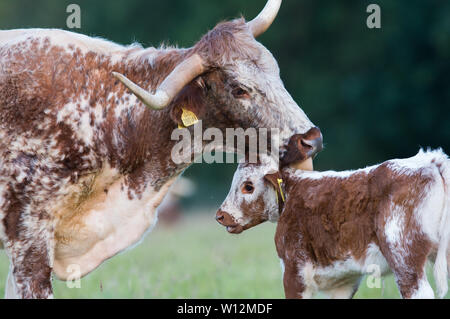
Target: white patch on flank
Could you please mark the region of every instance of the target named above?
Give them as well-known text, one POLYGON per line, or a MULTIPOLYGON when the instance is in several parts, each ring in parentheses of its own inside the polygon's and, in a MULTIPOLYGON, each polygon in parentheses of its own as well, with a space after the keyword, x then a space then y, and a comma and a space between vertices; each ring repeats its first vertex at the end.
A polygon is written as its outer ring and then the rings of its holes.
MULTIPOLYGON (((343 278, 348 277, 351 275, 360 275, 362 272, 362 267, 360 263, 351 257, 349 257, 343 260, 339 260, 335 262, 329 266, 325 267, 316 267, 316 276, 322 278, 321 282, 329 282, 336 278, 337 280, 343 278)), ((326 286, 319 285, 319 289, 326 289, 326 286)))
POLYGON ((307 299, 308 299, 312 298, 314 294, 318 291, 319 288, 315 279, 316 272, 315 268, 313 264, 308 262, 299 269, 298 275, 302 278, 305 288, 305 290, 302 295, 302 298, 307 299))
POLYGON ((381 275, 384 275, 390 272, 390 269, 388 264, 380 249, 376 244, 372 243, 370 243, 366 251, 364 262, 362 266, 362 273, 365 273, 364 274, 368 272, 368 267, 371 265, 375 265, 379 266, 380 271, 381 275))
POLYGON ((405 212, 402 206, 395 205, 392 201, 391 204, 390 211, 385 227, 385 232, 386 238, 389 244, 394 245, 402 240, 402 235, 404 228, 404 221, 405 223, 404 216, 405 212))
POLYGON ((389 216, 386 222, 385 229, 384 228, 387 243, 391 252, 396 265, 405 265, 404 259, 408 254, 409 247, 411 246, 411 238, 404 233, 405 229, 405 219, 403 207, 395 205, 394 203, 391 203, 391 207, 389 216))
POLYGON ((433 180, 423 192, 422 191, 424 197, 419 206, 415 208, 414 215, 421 229, 433 243, 438 244, 440 240, 440 227, 443 215, 444 215, 445 201, 446 197, 444 185, 441 177, 436 167, 434 173, 433 180))

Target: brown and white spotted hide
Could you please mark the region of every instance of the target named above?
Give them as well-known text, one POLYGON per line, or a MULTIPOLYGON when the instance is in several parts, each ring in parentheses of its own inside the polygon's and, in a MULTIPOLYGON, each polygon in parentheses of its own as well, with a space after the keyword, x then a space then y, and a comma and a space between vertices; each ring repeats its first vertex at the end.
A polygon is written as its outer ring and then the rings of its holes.
MULTIPOLYGON (((174 164, 170 152, 177 141, 171 141, 171 135, 181 122, 181 108, 191 110, 202 122, 203 129, 214 127, 224 130, 228 128, 280 128, 281 156, 288 156, 287 146, 291 137, 318 131, 285 89, 279 75, 278 65, 271 53, 255 39, 243 18, 218 25, 191 48, 143 48, 139 45, 123 46, 100 39, 60 30, 32 29, 0 31, 0 236, 11 262, 7 293, 8 297, 40 298, 52 296, 50 273, 66 280, 75 268, 83 276, 114 255, 139 241, 156 221, 155 211, 175 179, 190 164, 174 164), (194 54, 200 56, 205 63, 205 72, 186 85, 164 109, 157 111, 148 108, 120 82, 111 73, 119 72, 149 92, 154 91, 182 61, 194 54)), ((313 156, 300 147, 293 152, 313 156)))
POLYGON ((334 172, 311 172, 285 168, 280 173, 268 158, 257 165, 241 164, 236 171, 230 192, 217 214, 218 221, 232 233, 237 233, 267 220, 278 221, 275 238, 276 248, 282 264, 285 293, 287 298, 309 298, 319 290, 334 298, 351 298, 357 290, 362 277, 366 274, 384 274, 392 270, 401 294, 405 298, 434 298, 434 293, 427 279, 424 267, 428 259, 434 262, 434 273, 438 296, 442 298, 447 293, 450 252, 448 245, 450 237, 450 159, 441 151, 420 151, 415 157, 388 161, 382 164, 354 171, 334 172), (281 186, 276 182, 282 180, 281 186))

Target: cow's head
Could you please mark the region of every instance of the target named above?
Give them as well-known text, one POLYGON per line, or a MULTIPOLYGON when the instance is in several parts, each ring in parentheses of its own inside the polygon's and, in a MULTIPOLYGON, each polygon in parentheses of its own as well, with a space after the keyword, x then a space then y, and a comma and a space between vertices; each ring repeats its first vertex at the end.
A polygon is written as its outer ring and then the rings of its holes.
POLYGON ((161 109, 167 107, 171 109, 171 116, 176 123, 181 123, 182 108, 194 112, 197 117, 203 121, 203 128, 216 127, 225 130, 225 128, 278 128, 280 133, 280 157, 284 165, 310 158, 322 149, 322 135, 286 90, 280 78, 278 64, 270 52, 262 45, 254 39, 267 30, 275 18, 281 4, 281 0, 269 0, 263 10, 254 20, 247 22, 243 19, 220 23, 203 37, 195 46, 185 51, 183 59, 153 94, 138 86, 122 75, 115 73, 116 77, 124 83, 140 100, 152 109, 161 109))
POLYGON ((240 163, 234 175, 231 187, 229 193, 216 214, 216 219, 221 225, 225 226, 228 232, 236 234, 266 221, 276 222, 279 217, 279 210, 285 198, 282 188, 282 182, 277 162, 272 158, 268 156, 261 156, 257 164, 250 164, 246 162, 240 163))

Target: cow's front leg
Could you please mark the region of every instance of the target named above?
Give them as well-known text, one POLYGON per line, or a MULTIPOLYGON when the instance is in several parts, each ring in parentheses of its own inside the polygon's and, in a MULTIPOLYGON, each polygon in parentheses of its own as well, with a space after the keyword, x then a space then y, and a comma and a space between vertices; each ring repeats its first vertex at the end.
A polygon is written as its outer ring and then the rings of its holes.
POLYGON ((51 279, 51 272, 52 272, 48 247, 43 243, 33 243, 28 245, 23 242, 23 246, 18 244, 13 246, 9 252, 11 265, 7 283, 5 298, 21 298, 25 299, 40 298, 53 298, 51 279))
POLYGON ((38 298, 53 298, 51 278, 53 251, 54 247, 53 242, 53 233, 52 233, 49 220, 42 219, 36 216, 28 216, 27 222, 22 221, 14 225, 15 230, 10 229, 6 232, 11 235, 5 246, 6 251, 10 261, 10 270, 8 276, 5 292, 5 298, 21 298, 25 299, 38 298))
POLYGON ((13 268, 11 264, 9 270, 7 277, 6 285, 5 290, 5 299, 18 299, 20 298, 18 294, 17 295, 17 291, 13 276, 13 268))

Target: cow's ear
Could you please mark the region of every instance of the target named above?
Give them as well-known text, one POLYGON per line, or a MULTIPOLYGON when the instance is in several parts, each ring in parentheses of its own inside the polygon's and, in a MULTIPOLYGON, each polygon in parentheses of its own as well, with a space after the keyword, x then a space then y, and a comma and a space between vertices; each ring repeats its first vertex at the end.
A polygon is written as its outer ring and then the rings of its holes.
POLYGON ((206 89, 204 81, 202 77, 200 76, 184 87, 176 97, 172 103, 172 107, 170 112, 170 116, 175 123, 179 125, 184 126, 182 118, 183 116, 183 112, 188 114, 191 119, 194 115, 200 121, 206 112, 205 93, 206 89))
POLYGON ((279 171, 277 171, 275 172, 266 174, 264 177, 264 180, 274 187, 276 191, 277 190, 278 192, 279 186, 278 180, 283 178, 282 177, 279 171))

